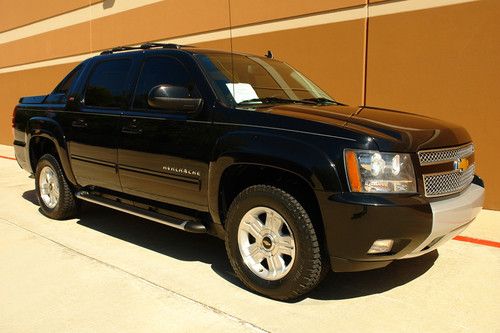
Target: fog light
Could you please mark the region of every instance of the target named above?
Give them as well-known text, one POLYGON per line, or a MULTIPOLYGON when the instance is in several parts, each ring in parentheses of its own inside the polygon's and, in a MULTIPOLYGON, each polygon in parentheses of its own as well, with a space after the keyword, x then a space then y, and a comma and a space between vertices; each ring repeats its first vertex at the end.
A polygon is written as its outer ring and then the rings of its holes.
POLYGON ((380 240, 376 240, 368 251, 367 253, 370 254, 374 254, 385 253, 390 252, 393 246, 394 242, 394 240, 390 239, 378 239, 380 240))

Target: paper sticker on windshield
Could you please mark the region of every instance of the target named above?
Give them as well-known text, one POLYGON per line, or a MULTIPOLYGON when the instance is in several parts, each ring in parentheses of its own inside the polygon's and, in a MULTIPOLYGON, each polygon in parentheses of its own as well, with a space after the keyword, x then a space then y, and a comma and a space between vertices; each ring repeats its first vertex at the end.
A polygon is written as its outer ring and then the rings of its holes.
POLYGON ((251 85, 247 83, 226 83, 227 88, 229 89, 232 95, 236 102, 236 103, 240 103, 240 102, 249 100, 259 98, 255 91, 251 85))

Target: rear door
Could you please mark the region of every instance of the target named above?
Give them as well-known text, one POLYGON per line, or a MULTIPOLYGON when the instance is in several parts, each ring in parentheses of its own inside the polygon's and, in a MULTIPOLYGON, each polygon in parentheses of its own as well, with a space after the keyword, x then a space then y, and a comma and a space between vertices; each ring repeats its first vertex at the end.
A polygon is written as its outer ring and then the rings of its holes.
POLYGON ((207 187, 209 156, 213 148, 214 137, 209 119, 209 107, 206 99, 203 109, 194 114, 155 109, 148 106, 147 97, 149 91, 155 86, 162 84, 188 87, 191 97, 200 97, 201 93, 191 70, 177 57, 165 55, 154 55, 145 58, 141 69, 131 110, 124 114, 121 125, 121 137, 118 157, 120 178, 124 192, 168 203, 200 210, 207 210, 207 187))
POLYGON ((132 56, 115 56, 98 58, 92 66, 79 96, 73 97, 80 100, 77 109, 65 114, 65 127, 73 171, 78 184, 84 186, 91 185, 113 190, 122 191, 117 171, 117 158, 118 128, 121 115, 129 102, 130 103, 134 61, 132 56))

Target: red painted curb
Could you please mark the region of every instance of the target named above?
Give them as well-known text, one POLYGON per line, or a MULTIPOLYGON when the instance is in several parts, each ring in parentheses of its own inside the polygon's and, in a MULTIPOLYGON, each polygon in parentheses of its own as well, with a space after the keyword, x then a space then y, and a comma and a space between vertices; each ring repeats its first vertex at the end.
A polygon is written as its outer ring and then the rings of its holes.
POLYGON ((5 156, 0 155, 0 159, 1 158, 12 160, 16 160, 16 158, 5 156))
POLYGON ((487 240, 473 238, 469 237, 461 236, 457 236, 452 239, 460 241, 468 242, 481 245, 493 247, 500 248, 500 242, 496 242, 487 240))

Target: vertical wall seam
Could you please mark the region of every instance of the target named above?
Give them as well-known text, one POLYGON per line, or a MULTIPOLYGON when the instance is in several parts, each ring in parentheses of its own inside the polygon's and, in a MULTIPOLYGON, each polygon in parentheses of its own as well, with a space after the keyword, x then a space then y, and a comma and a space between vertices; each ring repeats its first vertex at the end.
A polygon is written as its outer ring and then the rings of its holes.
POLYGON ((231 9, 231 0, 228 0, 228 10, 229 28, 230 45, 231 53, 233 53, 233 43, 232 38, 233 40, 232 31, 232 26, 231 9))
POLYGON ((92 54, 93 51, 92 44, 92 24, 93 18, 92 9, 91 4, 92 6, 91 0, 89 0, 90 16, 89 25, 89 50, 92 54))
POLYGON ((367 75, 368 53, 368 45, 369 23, 369 1, 371 0, 366 0, 366 12, 365 16, 364 37, 364 44, 363 67, 363 74, 362 97, 362 106, 366 106, 367 86, 367 75))
MULTIPOLYGON (((233 43, 232 26, 231 7, 231 0, 228 0, 229 23, 229 38, 230 42, 231 60, 231 71, 232 75, 231 82, 234 82, 234 66, 233 43)), ((235 96, 234 88, 234 84, 233 87, 233 96, 235 96)))

